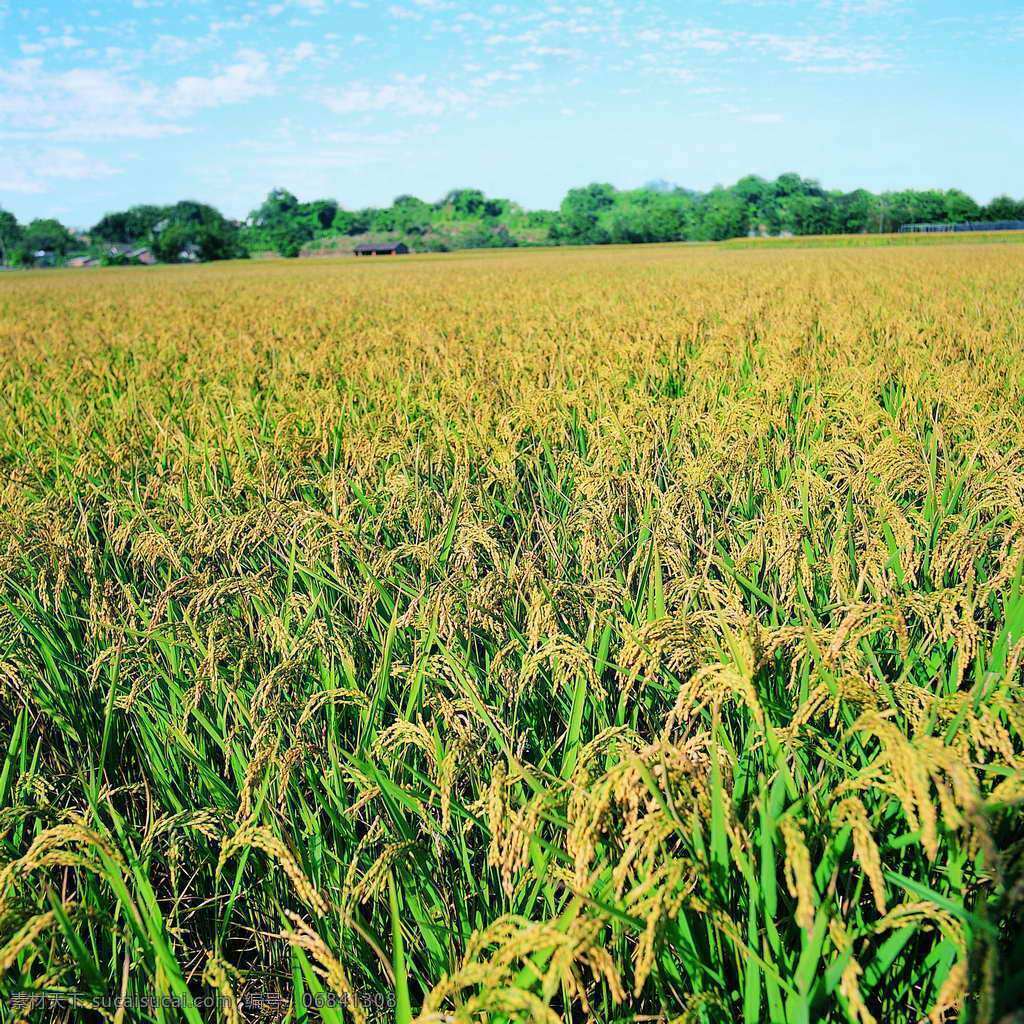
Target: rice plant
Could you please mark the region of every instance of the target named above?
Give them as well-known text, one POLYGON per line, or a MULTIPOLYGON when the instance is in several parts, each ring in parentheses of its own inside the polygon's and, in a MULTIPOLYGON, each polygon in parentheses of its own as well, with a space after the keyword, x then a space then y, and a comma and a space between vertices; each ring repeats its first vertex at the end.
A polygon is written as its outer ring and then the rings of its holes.
POLYGON ((1024 1001, 1024 696, 1024 252, 1013 246, 963 246, 737 251, 663 247, 476 255, 354 265, 332 261, 24 275, 0 282, 0 921, 3 1020, 432 1022, 1011 1022, 1024 1001))

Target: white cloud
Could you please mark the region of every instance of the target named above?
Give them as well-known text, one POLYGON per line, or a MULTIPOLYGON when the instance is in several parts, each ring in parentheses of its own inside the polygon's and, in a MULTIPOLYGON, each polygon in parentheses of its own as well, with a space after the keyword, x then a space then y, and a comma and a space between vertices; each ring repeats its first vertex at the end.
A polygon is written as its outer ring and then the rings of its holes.
MULTIPOLYGON (((843 15, 860 15, 869 16, 892 15, 906 8, 905 0, 840 0, 838 7, 843 15)), ((832 8, 837 6, 834 0, 825 0, 822 6, 826 8, 832 8)))
POLYGON ((172 116, 185 116, 201 109, 237 103, 257 97, 271 94, 276 90, 270 75, 270 66, 265 56, 255 50, 242 50, 237 54, 235 62, 227 67, 220 73, 209 77, 187 76, 178 79, 170 91, 167 100, 167 108, 172 116))
POLYGON ((212 37, 224 32, 243 30, 248 28, 254 20, 254 16, 250 13, 246 13, 234 18, 223 20, 216 20, 211 22, 209 26, 209 31, 212 37))
POLYGON ((275 66, 275 73, 280 76, 289 74, 305 64, 309 64, 317 55, 317 47, 311 41, 302 41, 290 50, 278 55, 275 66))
POLYGON ((337 114, 349 114, 391 111, 406 115, 419 116, 437 116, 454 107, 464 106, 470 99, 467 93, 446 87, 428 88, 425 84, 425 76, 407 77, 399 74, 390 82, 382 84, 354 83, 341 89, 326 93, 319 97, 321 101, 328 109, 337 114))
POLYGON ((318 16, 325 13, 327 9, 326 0, 280 0, 266 7, 266 13, 274 18, 290 7, 299 9, 307 14, 318 16))
POLYGON ((301 196, 329 196, 336 190, 338 173, 349 170, 365 171, 366 167, 393 161, 397 152, 408 154, 427 144, 440 129, 437 123, 426 121, 406 129, 387 131, 340 130, 326 133, 312 140, 297 126, 282 124, 273 137, 256 140, 244 147, 245 168, 225 167, 225 184, 235 191, 239 189, 239 180, 252 175, 251 185, 246 186, 246 193, 258 194, 277 182, 287 182, 289 189, 301 196))
POLYGON ((679 82, 689 82, 695 80, 696 76, 695 72, 689 68, 666 67, 660 67, 652 70, 657 76, 679 82))
POLYGON ((93 159, 79 149, 69 148, 57 148, 43 149, 16 146, 6 148, 4 161, 0 168, 0 190, 28 194, 40 194, 49 191, 54 181, 82 181, 108 177, 120 173, 120 169, 102 161, 93 159))
POLYGON ((518 73, 509 71, 495 70, 491 70, 482 75, 472 79, 472 85, 479 87, 487 87, 496 83, 504 81, 512 82, 520 80, 522 76, 518 73))
POLYGON ((388 15, 397 20, 410 20, 417 21, 422 20, 423 16, 420 12, 407 8, 402 7, 399 5, 390 5, 387 10, 388 15))
POLYGON ((564 47, 540 45, 531 45, 526 48, 525 53, 532 57, 548 58, 572 60, 582 58, 583 54, 578 50, 564 47))
POLYGON ((179 36, 167 35, 159 35, 151 48, 151 54, 156 60, 171 64, 180 63, 194 55, 196 47, 194 42, 179 36))
POLYGON ((740 120, 750 124, 767 125, 782 123, 785 119, 783 113, 773 112, 762 112, 758 113, 750 113, 742 115, 740 120))
POLYGON ((436 124, 427 123, 417 127, 414 131, 401 130, 382 132, 339 131, 327 133, 324 137, 327 142, 363 150, 367 148, 388 148, 405 145, 437 133, 440 127, 436 124))
POLYGON ((887 52, 879 45, 866 40, 850 42, 834 41, 817 36, 785 36, 774 34, 757 34, 749 37, 750 44, 756 48, 762 48, 775 55, 784 62, 796 65, 804 72, 852 74, 886 70, 893 65, 887 52))
POLYGON ((28 56, 37 55, 52 50, 70 50, 83 45, 83 40, 73 34, 69 29, 65 29, 61 35, 53 35, 45 34, 38 40, 34 42, 21 42, 20 47, 21 52, 28 56))
POLYGON ((39 58, 20 59, 0 70, 0 137, 8 139, 67 141, 106 141, 122 139, 154 139, 187 132, 184 119, 202 109, 241 102, 274 92, 274 83, 266 57, 254 51, 244 50, 237 54, 235 61, 213 76, 182 76, 167 87, 160 87, 136 76, 100 67, 78 67, 59 72, 48 71, 39 58))
POLYGON ((672 49, 691 49, 713 54, 723 53, 731 47, 732 41, 727 33, 714 28, 691 28, 685 30, 664 32, 660 30, 652 29, 641 30, 634 35, 634 40, 647 44, 665 44, 672 49))
POLYGON ((47 73, 38 59, 15 61, 8 69, 0 69, 0 131, 6 138, 46 138, 54 140, 106 140, 124 138, 151 138, 178 133, 183 129, 153 114, 159 107, 159 92, 153 85, 130 81, 104 69, 78 68, 58 73, 47 73))

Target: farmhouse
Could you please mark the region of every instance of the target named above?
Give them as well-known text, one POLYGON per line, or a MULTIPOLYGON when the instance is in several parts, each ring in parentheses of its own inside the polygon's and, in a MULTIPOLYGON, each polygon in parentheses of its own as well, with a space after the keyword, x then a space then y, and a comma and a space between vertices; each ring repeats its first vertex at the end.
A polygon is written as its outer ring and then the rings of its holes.
POLYGON ((156 258, 148 246, 136 246, 129 244, 118 243, 109 246, 106 251, 106 256, 120 262, 138 263, 146 265, 151 265, 157 262, 156 258))
POLYGON ((407 254, 409 251, 408 246, 401 242, 396 243, 390 242, 383 243, 364 243, 356 246, 354 252, 356 256, 369 256, 403 254, 407 254))

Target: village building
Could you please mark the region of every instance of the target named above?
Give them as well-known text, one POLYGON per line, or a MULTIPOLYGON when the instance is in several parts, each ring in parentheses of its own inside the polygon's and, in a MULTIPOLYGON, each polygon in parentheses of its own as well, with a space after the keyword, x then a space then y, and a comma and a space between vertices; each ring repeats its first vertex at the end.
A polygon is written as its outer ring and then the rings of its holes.
POLYGON ((357 256, 373 256, 384 255, 407 254, 409 250, 408 246, 402 242, 383 242, 381 243, 363 243, 354 247, 354 254, 357 256))

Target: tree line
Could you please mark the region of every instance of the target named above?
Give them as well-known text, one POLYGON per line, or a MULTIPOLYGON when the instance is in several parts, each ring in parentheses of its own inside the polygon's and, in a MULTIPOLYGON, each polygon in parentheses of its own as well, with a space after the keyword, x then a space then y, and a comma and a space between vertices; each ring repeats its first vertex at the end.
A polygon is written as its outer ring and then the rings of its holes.
POLYGON ((557 210, 526 210, 512 200, 487 197, 480 189, 454 189, 434 203, 409 195, 398 196, 390 206, 349 210, 332 198, 303 202, 284 188, 274 189, 244 222, 231 221, 210 205, 187 200, 169 206, 141 205, 106 215, 83 236, 72 232, 55 219, 40 219, 21 226, 12 214, 0 209, 0 261, 8 265, 32 265, 41 251, 61 260, 75 252, 92 253, 110 262, 125 258, 108 250, 114 244, 146 245, 159 261, 226 259, 269 251, 290 257, 314 249, 343 251, 361 240, 401 239, 415 251, 548 244, 592 244, 722 240, 750 235, 801 235, 887 233, 911 223, 955 224, 971 221, 1024 220, 1024 201, 1001 195, 984 206, 959 189, 906 190, 885 192, 825 190, 817 181, 788 172, 771 181, 751 174, 730 185, 701 192, 657 182, 633 190, 621 190, 603 182, 569 190, 557 210))
POLYGON ((10 266, 33 266, 44 256, 59 264, 72 255, 94 256, 105 264, 127 262, 124 254, 110 251, 113 245, 145 246, 160 262, 178 262, 184 259, 219 260, 248 257, 248 250, 242 241, 240 224, 227 218, 212 206, 186 199, 171 205, 136 205, 125 211, 107 214, 86 233, 74 232, 54 218, 36 219, 23 226, 7 211, 0 209, 0 263, 10 266))

